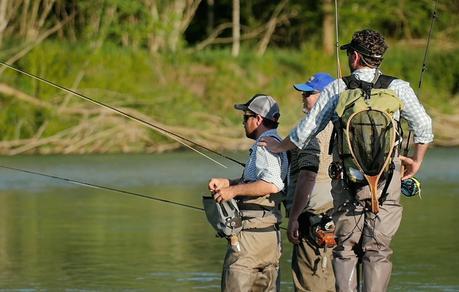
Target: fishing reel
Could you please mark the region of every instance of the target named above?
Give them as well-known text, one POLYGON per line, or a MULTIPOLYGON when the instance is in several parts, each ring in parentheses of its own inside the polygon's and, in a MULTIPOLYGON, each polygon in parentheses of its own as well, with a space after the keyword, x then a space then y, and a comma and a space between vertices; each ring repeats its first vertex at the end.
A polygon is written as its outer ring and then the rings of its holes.
POLYGON ((322 215, 319 222, 311 226, 311 236, 314 240, 318 247, 323 248, 332 248, 336 245, 335 234, 334 235, 335 229, 335 225, 331 217, 327 215, 322 215))
POLYGON ((404 196, 409 197, 413 197, 417 195, 419 195, 420 198, 421 196, 421 185, 419 181, 415 178, 413 177, 402 181, 401 184, 401 192, 404 196))
POLYGON ((341 163, 335 161, 330 164, 328 168, 328 174, 331 179, 340 179, 342 176, 343 168, 341 163))

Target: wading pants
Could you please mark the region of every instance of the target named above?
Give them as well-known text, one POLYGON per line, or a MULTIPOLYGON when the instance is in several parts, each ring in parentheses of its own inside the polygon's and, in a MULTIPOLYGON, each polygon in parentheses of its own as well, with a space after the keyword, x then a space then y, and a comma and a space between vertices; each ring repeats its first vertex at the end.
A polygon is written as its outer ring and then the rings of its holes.
MULTIPOLYGON (((335 207, 334 219, 336 226, 336 235, 337 245, 333 251, 333 265, 335 273, 337 291, 357 291, 357 272, 356 265, 358 260, 355 249, 361 249, 362 253, 363 279, 363 292, 382 292, 387 290, 391 274, 392 266, 390 259, 392 252, 390 245, 392 238, 398 229, 402 216, 402 208, 399 202, 400 198, 400 166, 397 158, 396 167, 389 187, 387 198, 382 205, 378 214, 373 214, 369 204, 355 199, 355 195, 345 188, 340 180, 333 180, 332 185, 332 191, 335 207)), ((358 191, 357 195, 361 198, 367 197, 369 193, 368 188, 358 191)), ((380 193, 385 182, 379 185, 380 193)))
POLYGON ((325 250, 322 248, 318 249, 311 241, 309 238, 303 238, 300 243, 293 246, 292 261, 292 271, 295 291, 326 292, 331 292, 335 291, 335 282, 332 265, 332 248, 325 250))
POLYGON ((279 287, 280 279, 278 279, 279 269, 279 260, 281 253, 280 231, 257 232, 249 231, 242 231, 239 235, 240 252, 237 251, 229 244, 225 259, 223 269, 221 290, 230 292, 241 291, 279 291, 279 287))

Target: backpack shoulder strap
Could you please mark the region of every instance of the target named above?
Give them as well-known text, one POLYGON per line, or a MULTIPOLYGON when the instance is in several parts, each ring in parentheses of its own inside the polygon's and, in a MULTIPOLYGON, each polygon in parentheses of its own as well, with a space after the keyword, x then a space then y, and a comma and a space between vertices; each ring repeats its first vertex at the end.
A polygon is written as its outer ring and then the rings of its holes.
MULTIPOLYGON (((383 89, 388 88, 392 81, 399 78, 387 75, 380 75, 379 77, 373 86, 373 88, 383 89)), ((357 79, 354 75, 352 75, 348 76, 342 77, 343 82, 346 84, 347 89, 351 89, 362 88, 362 84, 365 83, 369 83, 357 79)))
POLYGON ((373 88, 373 84, 370 82, 363 81, 356 78, 355 75, 351 75, 342 78, 343 82, 345 83, 348 90, 350 89, 350 90, 359 88, 363 91, 365 99, 369 99, 370 97, 371 89, 373 88))
POLYGON ((345 83, 347 89, 353 89, 360 88, 361 86, 361 82, 353 75, 348 75, 350 76, 346 76, 342 77, 343 82, 345 83))
POLYGON ((386 75, 380 75, 378 79, 375 83, 373 88, 378 89, 387 89, 393 80, 397 79, 397 78, 392 76, 386 75))

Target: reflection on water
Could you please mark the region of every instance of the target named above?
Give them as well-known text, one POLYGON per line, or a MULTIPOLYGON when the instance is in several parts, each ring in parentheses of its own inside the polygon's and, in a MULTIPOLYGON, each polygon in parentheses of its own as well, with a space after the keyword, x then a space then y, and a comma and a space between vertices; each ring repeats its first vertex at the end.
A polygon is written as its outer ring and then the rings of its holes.
MULTIPOLYGON (((225 241, 216 238, 203 213, 182 207, 126 195, 72 185, 46 178, 0 169, 0 288, 13 289, 70 289, 87 290, 134 289, 162 291, 218 290, 225 247, 225 241)), ((430 152, 419 176, 422 182, 423 200, 403 198, 404 218, 393 245, 395 251, 390 291, 458 291, 459 254, 456 249, 459 244, 456 224, 459 218, 456 208, 459 204, 459 150, 434 149, 430 152)), ((242 169, 228 162, 229 169, 220 168, 192 153, 177 153, 158 155, 121 155, 26 157, 2 157, 2 164, 129 190, 200 207, 200 196, 206 192, 206 182, 210 176, 237 177, 242 169)), ((289 268, 290 245, 285 239, 282 263, 282 291, 292 290, 289 268)), ((244 153, 237 158, 244 160, 244 153)))

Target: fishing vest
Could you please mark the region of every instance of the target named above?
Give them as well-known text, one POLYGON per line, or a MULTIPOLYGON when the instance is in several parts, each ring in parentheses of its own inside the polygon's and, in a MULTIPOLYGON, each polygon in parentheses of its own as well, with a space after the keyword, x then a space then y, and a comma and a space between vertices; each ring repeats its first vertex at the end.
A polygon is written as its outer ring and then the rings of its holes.
POLYGON ((386 178, 386 185, 382 193, 384 195, 391 178, 394 166, 392 160, 397 151, 396 142, 401 138, 401 130, 400 123, 394 120, 394 114, 400 111, 403 107, 403 103, 393 90, 387 88, 395 78, 390 76, 382 75, 376 76, 372 83, 359 80, 353 75, 342 78, 348 89, 340 94, 338 103, 335 111, 338 117, 335 126, 336 139, 334 145, 337 146, 344 180, 351 187, 368 185, 371 193, 371 204, 373 213, 378 213, 381 195, 378 191, 378 183, 381 178, 386 178))

